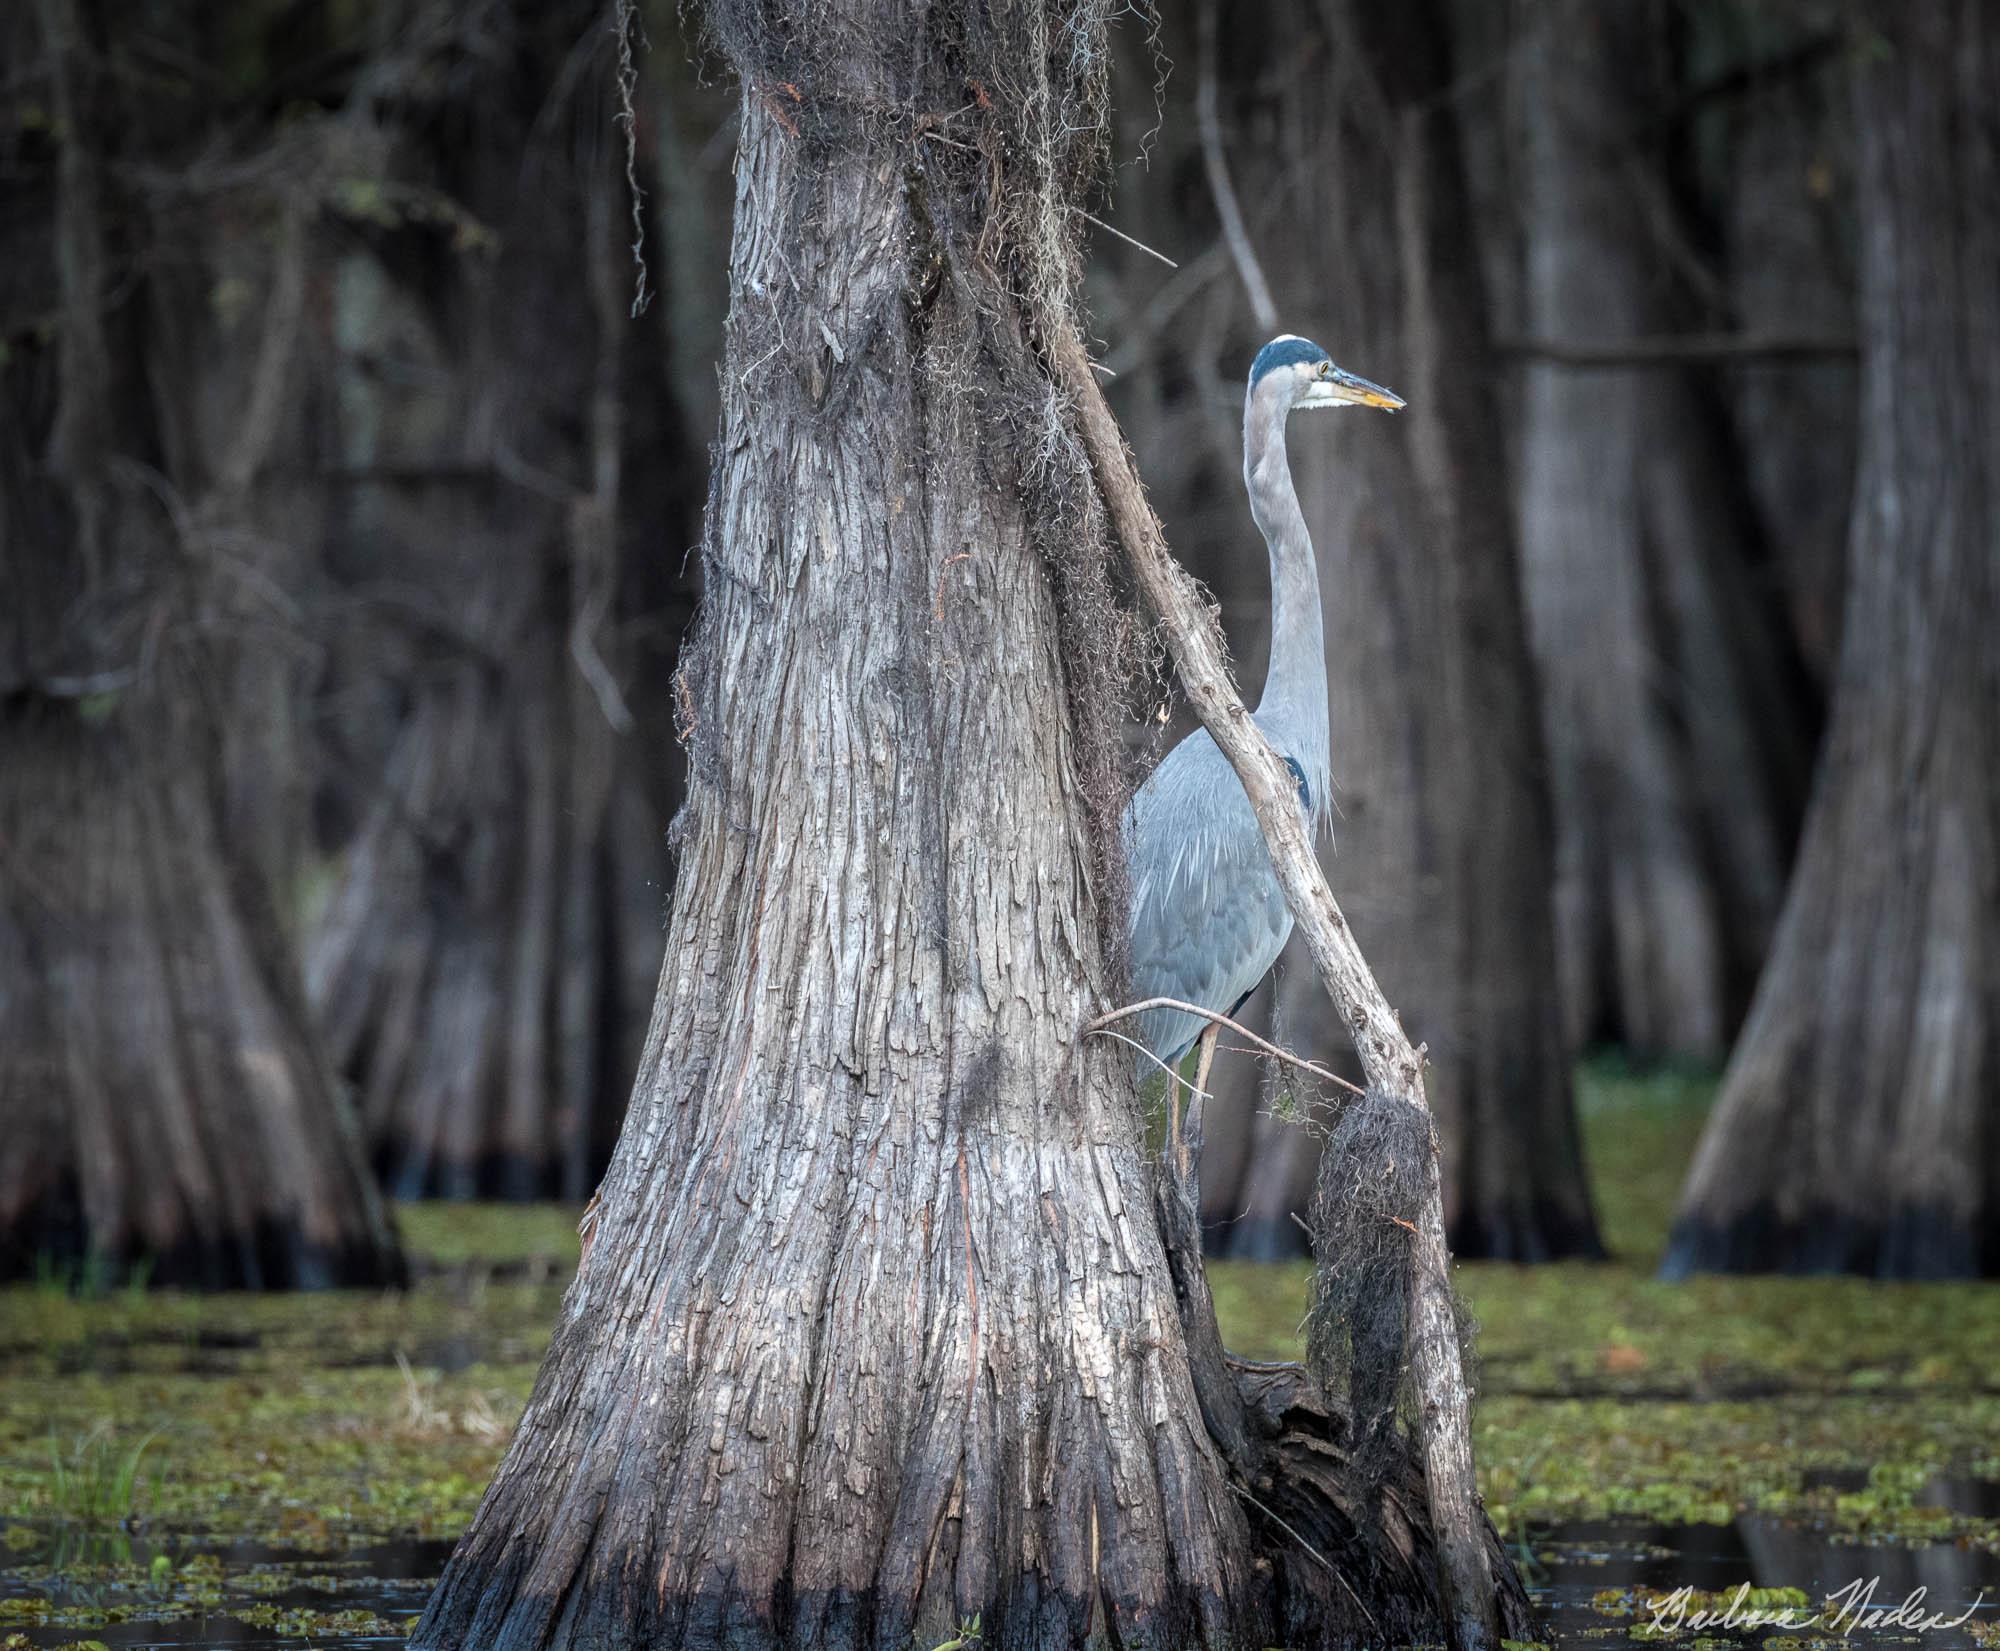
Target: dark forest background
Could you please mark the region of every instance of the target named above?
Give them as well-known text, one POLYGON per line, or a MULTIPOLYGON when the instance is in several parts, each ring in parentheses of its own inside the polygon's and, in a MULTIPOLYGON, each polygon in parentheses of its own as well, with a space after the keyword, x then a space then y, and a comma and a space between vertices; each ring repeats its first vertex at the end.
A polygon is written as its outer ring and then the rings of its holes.
MULTIPOLYGON (((1215 591, 1246 684, 1263 672, 1268 575, 1240 486, 1241 380, 1263 339, 1296 331, 1409 400, 1406 414, 1300 422, 1291 445, 1322 567, 1334 684, 1334 888, 1409 1030, 1430 1047, 1458 1250, 1525 1261, 1596 1252, 1571 1089, 1584 1052, 1727 1071, 1683 1200, 1667 1267, 1963 1275, 2000 1270, 2000 533, 2000 21, 1974 0, 1779 4, 1750 0, 1301 0, 1163 5, 1122 32, 1114 193, 1098 205, 1088 297, 1109 389, 1176 551, 1215 591)), ((676 653, 703 588, 702 526, 723 316, 730 218, 737 95, 662 4, 619 26, 602 0, 24 1, 0 12, 0 1274, 86 1257, 203 1285, 374 1282, 402 1266, 384 1198, 587 1198, 614 1142, 654 998, 682 791, 676 653)), ((1268 1069, 1225 1058, 1203 1175, 1212 1250, 1290 1255, 1317 1148, 1268 1069)), ((1250 1023, 1319 1058, 1348 1059, 1309 965, 1260 990, 1250 1023)), ((1135 779, 1188 723, 1163 676, 1131 747, 1135 779)), ((781 120, 797 87, 749 86, 781 120)))

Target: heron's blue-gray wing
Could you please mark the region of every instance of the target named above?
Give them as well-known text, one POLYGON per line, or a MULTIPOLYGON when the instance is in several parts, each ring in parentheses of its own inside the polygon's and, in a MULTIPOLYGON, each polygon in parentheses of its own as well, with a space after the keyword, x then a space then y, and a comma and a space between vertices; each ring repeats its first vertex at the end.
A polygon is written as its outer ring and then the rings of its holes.
MULTIPOLYGON (((1253 811, 1233 770, 1205 730, 1197 730, 1172 750, 1134 797, 1127 824, 1132 890, 1131 957, 1135 998, 1170 997, 1226 1013, 1269 972, 1289 935, 1292 922, 1253 811)), ((1171 1064, 1185 1053, 1206 1026, 1204 1020, 1182 1011, 1152 1010, 1137 1018, 1137 1039, 1156 1057, 1171 1064)))

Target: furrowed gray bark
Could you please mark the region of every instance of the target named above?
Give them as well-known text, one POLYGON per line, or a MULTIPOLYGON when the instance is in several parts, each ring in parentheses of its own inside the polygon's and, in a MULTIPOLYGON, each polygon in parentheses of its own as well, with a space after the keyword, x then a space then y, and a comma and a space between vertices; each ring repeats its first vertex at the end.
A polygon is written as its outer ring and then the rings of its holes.
POLYGON ((926 251, 904 187, 912 154, 890 134, 850 128, 808 150, 789 94, 755 79, 745 87, 731 340, 691 733, 695 787, 658 1006, 631 1112, 557 1340, 512 1450, 417 1635, 426 1645, 905 1644, 978 1614, 1001 1643, 1081 1643, 1096 1620, 1120 1633, 1221 1639, 1253 1597, 1245 1516, 1224 1488, 1190 1388, 1135 1120, 1110 1056, 1088 1059, 1079 1032, 1096 993, 1093 931, 1079 875, 1088 858, 1069 787, 1049 592, 1012 487, 988 485, 947 420, 972 413, 951 380, 974 317, 938 291, 929 354, 909 312, 926 251))

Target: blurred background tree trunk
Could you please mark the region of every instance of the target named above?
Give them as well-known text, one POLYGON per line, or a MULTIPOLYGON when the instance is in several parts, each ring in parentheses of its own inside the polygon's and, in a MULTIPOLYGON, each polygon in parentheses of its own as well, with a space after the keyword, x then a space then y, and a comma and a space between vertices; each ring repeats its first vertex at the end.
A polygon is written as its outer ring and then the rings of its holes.
MULTIPOLYGON (((673 299, 633 321, 632 227, 610 75, 613 43, 597 0, 548 7, 488 4, 475 21, 481 50, 375 106, 386 167, 376 234, 340 262, 334 294, 338 524, 328 560, 337 614, 320 819, 333 873, 308 944, 308 981, 336 1061, 355 1084, 375 1159, 396 1196, 586 1197, 617 1136, 659 959, 666 873, 663 830, 681 784, 672 742, 633 734, 640 710, 656 728, 670 723, 670 667, 693 597, 685 566, 702 494, 702 455, 689 435, 670 372, 673 299)), ((672 266, 650 245, 653 283, 672 266)), ((650 149, 639 176, 656 194, 650 149)))
POLYGON ((1558 959, 1571 1044, 1615 1040, 1642 1054, 1719 1062, 1733 1035, 1779 908, 1810 762, 1814 709, 1777 584, 1758 572, 1770 559, 1710 374, 1668 362, 1591 366, 1550 354, 1644 343, 1729 322, 1727 296, 1688 231, 1670 138, 1678 84, 1672 8, 1651 3, 1612 7, 1543 0, 1522 12, 1515 114, 1521 148, 1522 319, 1531 344, 1522 370, 1519 517, 1531 635, 1541 672, 1554 777, 1558 959))
MULTIPOLYGON (((1277 263, 1292 273, 1294 313, 1306 313, 1337 292, 1328 349, 1387 379, 1410 403, 1395 419, 1336 420, 1332 461, 1308 470, 1307 507, 1319 550, 1330 636, 1336 819, 1328 870, 1344 891, 1355 932, 1414 1039, 1430 1046, 1431 1088, 1449 1166, 1445 1206, 1454 1250, 1524 1262, 1599 1251, 1583 1171, 1559 1009, 1546 987, 1555 970, 1547 769, 1526 635, 1486 290, 1464 236, 1471 213, 1455 90, 1457 71, 1443 5, 1421 1, 1391 10, 1355 2, 1300 14, 1292 39, 1312 39, 1317 15, 1325 61, 1300 67, 1281 108, 1278 150, 1314 185, 1292 216, 1300 238, 1277 237, 1277 263)), ((1291 1028, 1311 1053, 1334 1057, 1346 1040, 1312 1007, 1312 970, 1295 966, 1278 983, 1291 1028)))
POLYGON ((2000 338, 1991 303, 2000 254, 2000 22, 1972 0, 1874 5, 1854 67, 1861 212, 1862 419, 1844 627, 1827 742, 1782 927, 1683 1198, 1666 1271, 1839 1269, 1902 1277, 1963 1276, 2000 1269, 2000 1139, 1991 1102, 2000 1078, 2000 580, 1994 478, 2000 475, 2000 338))
POLYGON ((1727 307, 1723 318, 1744 338, 1819 343, 1811 354, 1748 356, 1709 375, 1720 393, 1710 403, 1726 418, 1743 471, 1767 556, 1750 566, 1757 588, 1787 615, 1818 730, 1838 648, 1855 447, 1853 147, 1846 10, 1828 0, 1802 0, 1788 7, 1702 6, 1684 48, 1684 80, 1665 128, 1685 158, 1683 196, 1702 203, 1704 249, 1710 246, 1727 307))
MULTIPOLYGON (((301 22, 280 5, 156 12, 64 3, 11 18, 30 101, 6 154, 45 194, 21 224, 53 223, 59 174, 78 202, 49 259, 27 229, 5 281, 12 458, 10 557, 46 554, 61 535, 104 548, 76 589, 133 622, 90 620, 167 681, 199 638, 207 696, 175 707, 175 727, 118 746, 160 760, 131 776, 195 784, 167 752, 185 734, 230 844, 189 854, 254 860, 272 920, 260 954, 290 975, 303 953, 313 1014, 362 1107, 366 1149, 396 1192, 585 1197, 616 1140, 658 963, 667 878, 664 830, 682 788, 675 744, 631 735, 636 706, 670 727, 671 670, 694 594, 688 562, 706 469, 681 399, 714 395, 682 357, 706 354, 720 269, 632 321, 631 212, 610 78, 616 43, 595 0, 547 8, 490 0, 446 13, 363 8, 301 22), (71 167, 47 91, 60 67, 66 96, 104 127, 88 167, 71 167), (103 289, 60 309, 56 269, 103 289), (50 446, 60 393, 67 435, 50 446)), ((711 140, 731 101, 673 53, 642 82, 637 176, 688 231, 713 220, 729 154, 711 140)), ((46 586, 44 602, 6 603, 26 679, 94 682, 82 666, 49 663, 55 625, 76 652, 76 590, 46 586)), ((654 289, 698 266, 686 247, 662 235, 648 248, 654 289)), ((17 841, 53 844, 77 831, 35 818, 17 841)), ((148 715, 120 677, 119 727, 148 715)), ((73 695, 100 723, 115 699, 73 695)), ((44 758, 63 742, 38 712, 44 758)), ((158 798, 133 802, 131 819, 161 815, 158 798)))
POLYGON ((6 246, 9 336, 23 313, 55 320, 8 369, 0 412, 0 915, 0 1273, 99 1268, 210 1288, 375 1285, 399 1280, 403 1260, 306 1011, 277 889, 291 868, 301 668, 311 655, 293 598, 311 518, 276 459, 309 435, 295 401, 308 286, 300 200, 323 182, 322 156, 309 139, 282 146, 258 169, 195 164, 164 179, 148 173, 198 149, 185 106, 131 107, 110 72, 108 20, 80 0, 42 0, 3 31, 46 76, 48 121, 15 162, 25 183, 6 246))

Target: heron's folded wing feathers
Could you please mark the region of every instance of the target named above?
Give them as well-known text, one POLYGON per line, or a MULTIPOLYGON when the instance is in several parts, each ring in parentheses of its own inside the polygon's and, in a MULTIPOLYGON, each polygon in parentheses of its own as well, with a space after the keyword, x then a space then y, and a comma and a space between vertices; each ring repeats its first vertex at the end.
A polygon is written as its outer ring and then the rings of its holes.
MULTIPOLYGON (((1127 821, 1132 886, 1132 982, 1137 997, 1172 997, 1226 1013, 1274 965, 1292 925, 1253 811, 1230 765, 1205 731, 1197 731, 1173 750, 1138 792, 1127 821)), ((1157 1057, 1171 1063, 1191 1045, 1206 1023, 1181 1011, 1154 1010, 1139 1018, 1139 1040, 1157 1057)))

